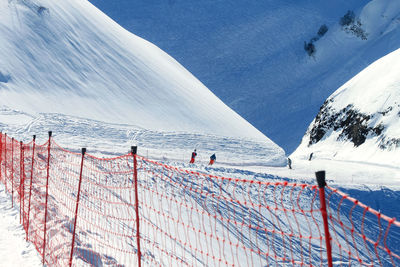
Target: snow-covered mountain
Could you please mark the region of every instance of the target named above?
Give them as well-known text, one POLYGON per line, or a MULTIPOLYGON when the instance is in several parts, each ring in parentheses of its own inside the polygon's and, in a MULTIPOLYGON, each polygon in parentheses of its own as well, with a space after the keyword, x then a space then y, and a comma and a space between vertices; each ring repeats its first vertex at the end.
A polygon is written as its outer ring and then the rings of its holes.
POLYGON ((83 0, 60 1, 42 0, 0 0, 0 106, 8 106, 2 111, 19 110, 33 116, 43 113, 57 113, 108 122, 133 125, 137 128, 160 131, 197 133, 248 139, 263 143, 282 159, 285 153, 264 135, 227 106, 175 60, 160 49, 147 41, 128 32, 87 1, 83 0))
POLYGON ((320 106, 329 95, 363 69, 376 60, 400 47, 400 2, 396 0, 290 0, 283 1, 271 0, 258 1, 204 0, 135 1, 125 0, 113 1, 89 0, 130 31, 156 44, 175 58, 193 73, 222 100, 288 152, 293 151, 299 144, 309 124, 316 115, 320 106), (312 39, 316 52, 310 57, 304 49, 304 42, 309 43, 312 39), (342 20, 349 10, 354 12, 354 20, 342 20), (321 37, 318 33, 322 25, 327 25, 328 32, 320 31, 321 37))
POLYGON ((398 166, 400 162, 400 87, 400 48, 390 54, 375 62, 342 86, 326 100, 320 109, 319 113, 309 127, 299 148, 291 155, 295 158, 307 159, 312 152, 314 157, 342 160, 360 161, 398 166))
MULTIPOLYGON (((137 144, 141 155, 185 169, 248 181, 272 182, 281 181, 297 181, 283 177, 295 177, 301 182, 315 183, 310 166, 319 160, 301 166, 295 161, 293 170, 284 167, 284 153, 281 149, 216 98, 211 92, 173 59, 156 47, 140 38, 127 32, 101 13, 85 0, 57 1, 41 0, 0 0, 0 130, 28 143, 34 134, 38 134, 38 144, 47 141, 47 129, 55 132, 54 142, 78 153, 80 147, 88 147, 89 153, 102 156, 126 153, 132 144, 137 144), (195 164, 188 164, 188 158, 193 147, 198 147, 199 154, 195 164), (210 153, 217 151, 217 164, 212 166, 207 165, 210 153), (280 177, 267 174, 276 172, 280 177)), ((156 173, 144 175, 145 185, 153 189, 143 203, 161 203, 158 192, 162 192, 168 199, 208 204, 203 209, 194 209, 201 214, 215 208, 224 218, 208 225, 223 237, 227 236, 230 244, 251 244, 251 251, 255 252, 275 242, 277 251, 287 255, 286 246, 293 246, 283 234, 276 234, 275 222, 285 222, 278 217, 255 216, 261 210, 243 209, 241 202, 256 200, 276 208, 278 202, 296 204, 291 200, 280 201, 275 198, 276 185, 272 191, 257 191, 260 187, 252 182, 249 188, 238 186, 224 188, 213 179, 207 179, 211 184, 195 179, 183 179, 181 184, 188 183, 185 188, 198 188, 206 192, 206 197, 197 191, 176 190, 177 179, 161 182, 156 173), (259 243, 239 238, 241 243, 233 239, 248 231, 243 229, 244 221, 257 236, 266 225, 258 226, 264 217, 271 222, 272 239, 264 239, 259 243), (225 203, 240 192, 245 193, 239 202, 233 202, 231 207, 225 203), (215 201, 203 201, 214 194, 219 194, 215 201), (239 212, 230 215, 239 206, 239 212), (233 217, 238 223, 231 224, 233 217)), ((5 187, 0 184, 0 245, 2 264, 13 266, 17 263, 32 266, 40 266, 41 256, 29 260, 35 246, 24 246, 25 235, 18 226, 18 207, 11 208, 10 197, 4 193, 5 187), (23 263, 15 258, 27 259, 28 263, 23 263)), ((397 102, 391 101, 391 108, 379 109, 379 103, 375 106, 382 116, 381 124, 372 122, 366 128, 372 127, 371 135, 380 133, 393 140, 388 146, 394 148, 396 131, 397 102)), ((395 217, 399 210, 397 205, 398 194, 389 190, 374 193, 367 187, 358 194, 377 204, 373 207, 385 213, 388 209, 395 217)), ((358 172, 356 183, 387 184, 398 188, 399 178, 385 173, 385 180, 376 181, 375 177, 382 178, 381 171, 375 176, 358 172)), ((203 253, 203 242, 196 241, 189 245, 197 249, 195 253, 185 253, 195 264, 203 253)), ((69 180, 69 175, 61 171, 64 160, 59 158, 61 165, 53 163, 54 172, 50 170, 50 179, 61 176, 65 180, 69 180)), ((353 106, 360 106, 363 110, 348 113, 364 120, 371 111, 361 101, 353 102, 353 106)), ((51 214, 49 220, 60 224, 67 235, 71 234, 69 215, 59 220, 51 214)), ((384 68, 387 83, 377 83, 383 87, 397 86, 394 78, 396 71, 389 72, 384 68)), ((105 232, 102 226, 94 231, 78 231, 82 237, 92 236, 104 241, 99 234, 105 232)), ((77 247, 96 251, 96 243, 85 242, 85 238, 77 238, 77 247)), ((349 183, 349 171, 334 179, 328 172, 330 185, 344 181, 349 183)), ((210 233, 203 218, 190 221, 203 232, 210 233)), ((173 253, 172 260, 160 261, 167 265, 182 264, 180 253, 173 253)), ((231 252, 238 258, 238 265, 246 265, 239 258, 248 253, 239 246, 231 252)), ((225 246, 225 239, 215 238, 219 242, 206 243, 207 250, 225 246)), ((165 223, 150 216, 145 219, 159 229, 165 228, 165 223)), ((107 187, 113 198, 127 206, 123 195, 107 187)), ((301 258, 303 247, 295 243, 291 258, 301 258)), ((320 262, 321 250, 317 249, 309 258, 310 263, 320 262)), ((50 189, 51 203, 62 206, 61 202, 57 203, 57 190, 50 189)), ((187 218, 171 205, 171 218, 187 218)), ((314 203, 315 195, 309 194, 296 202, 314 203)), ((298 228, 310 229, 306 221, 296 221, 298 228)), ((98 198, 86 197, 93 207, 97 207, 98 198)), ((291 221, 283 226, 293 236, 291 221)), ((65 234, 52 228, 51 237, 65 234)), ((104 253, 107 263, 118 259, 104 253)), ((267 261, 278 265, 285 262, 272 258, 267 261)), ((360 33, 356 28, 349 26, 349 34, 360 33)), ((373 164, 363 164, 361 168, 375 168, 373 164)), ((291 218, 283 208, 282 218, 291 218)), ((109 217, 103 215, 104 225, 108 225, 109 217)), ((259 253, 261 262, 265 261, 265 253, 259 253)), ((313 239, 318 249, 321 239, 313 239)), ((99 172, 104 173, 103 166, 98 164, 99 172)), ((54 208, 50 214, 66 208, 54 208)), ((293 190, 285 191, 292 198, 293 190)), ((360 247, 365 246, 365 241, 360 240, 360 247)), ((207 260, 197 265, 209 265, 207 260)), ((38 158, 45 159, 38 150, 38 158)), ((130 251, 136 247, 130 242, 130 251)), ((347 166, 355 166, 350 162, 345 162, 347 166)), ((171 246, 161 246, 168 251, 171 246)), ((77 260, 87 260, 85 255, 77 260)), ((153 258, 154 254, 143 253, 153 258)), ((117 183, 121 180, 108 179, 117 183)), ((81 261, 77 265, 85 264, 81 261)))

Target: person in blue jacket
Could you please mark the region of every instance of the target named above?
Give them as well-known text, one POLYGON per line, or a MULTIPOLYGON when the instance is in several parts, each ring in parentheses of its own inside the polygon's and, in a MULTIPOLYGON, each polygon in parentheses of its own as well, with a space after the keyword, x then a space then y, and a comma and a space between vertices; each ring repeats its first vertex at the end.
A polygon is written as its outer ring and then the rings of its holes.
POLYGON ((215 153, 210 156, 210 160, 209 165, 213 165, 216 159, 216 157, 215 153))

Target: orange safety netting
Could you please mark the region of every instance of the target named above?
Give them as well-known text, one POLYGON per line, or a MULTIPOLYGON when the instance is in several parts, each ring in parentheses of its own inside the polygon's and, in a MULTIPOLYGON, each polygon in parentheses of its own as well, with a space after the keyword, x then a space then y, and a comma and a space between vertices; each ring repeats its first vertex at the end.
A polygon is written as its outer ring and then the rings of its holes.
POLYGON ((36 145, 35 140, 25 145, 1 133, 0 138, 0 180, 12 196, 13 202, 20 210, 22 224, 26 232, 26 238, 34 244, 48 266, 101 266, 105 265, 118 266, 228 266, 266 266, 297 265, 318 266, 334 265, 399 266, 400 224, 393 218, 389 218, 331 187, 326 187, 326 202, 330 235, 325 232, 319 196, 320 189, 316 185, 300 184, 278 181, 267 182, 220 177, 181 169, 146 159, 133 153, 109 159, 99 158, 88 154, 71 152, 57 145, 51 138, 44 145, 36 145), (328 262, 325 239, 328 235, 332 250, 332 262, 328 262))

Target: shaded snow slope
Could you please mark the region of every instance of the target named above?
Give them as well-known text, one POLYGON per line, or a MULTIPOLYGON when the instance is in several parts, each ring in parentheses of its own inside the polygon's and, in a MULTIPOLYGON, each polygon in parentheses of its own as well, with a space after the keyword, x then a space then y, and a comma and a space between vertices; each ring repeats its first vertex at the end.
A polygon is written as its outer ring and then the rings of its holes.
POLYGON ((361 161, 399 166, 400 139, 400 48, 372 64, 341 87, 324 102, 319 113, 308 129, 299 148, 293 153, 292 157, 307 159, 311 152, 317 157, 341 160, 361 161))
POLYGON ((316 115, 323 101, 340 86, 374 61, 400 47, 400 9, 398 0, 291 0, 281 1, 273 0, 257 1, 203 0, 135 1, 125 0, 113 1, 89 0, 124 27, 161 47, 185 66, 221 99, 288 152, 293 151, 299 144, 309 124, 316 115), (310 58, 303 47, 305 41, 309 42, 317 33, 323 23, 328 27, 328 32, 315 43, 316 53, 310 58), (354 25, 342 28, 338 23, 348 10, 353 10, 357 19, 354 25), (357 27, 359 19, 366 37, 366 41, 354 34, 360 32, 357 27))
POLYGON ((8 107, 35 115, 39 113, 59 113, 116 123, 125 123, 142 128, 163 131, 180 131, 252 139, 264 142, 283 156, 284 152, 260 132, 223 103, 199 81, 171 57, 154 45, 126 31, 87 1, 82 0, 62 1, 38 0, 2 0, 0 4, 0 104, 8 107))

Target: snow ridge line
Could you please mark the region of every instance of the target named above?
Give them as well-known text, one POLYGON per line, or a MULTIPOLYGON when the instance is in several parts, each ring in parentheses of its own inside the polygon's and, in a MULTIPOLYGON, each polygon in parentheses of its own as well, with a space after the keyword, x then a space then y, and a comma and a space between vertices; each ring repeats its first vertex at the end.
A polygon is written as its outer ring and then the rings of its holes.
MULTIPOLYGON (((318 187, 314 185, 279 182, 265 182, 223 177, 185 170, 137 156, 137 168, 134 168, 134 154, 128 154, 108 159, 73 152, 63 149, 52 140, 37 146, 34 140, 27 145, 0 133, 0 179, 20 209, 20 219, 26 233, 26 239, 32 242, 43 257, 43 262, 51 266, 84 265, 136 265, 138 261, 146 265, 195 266, 223 265, 228 266, 256 266, 288 263, 315 266, 328 264, 323 254, 325 235, 322 229, 322 214, 317 201, 318 187), (81 200, 77 200, 78 183, 82 183, 81 200), (138 195, 134 194, 134 178, 137 173, 138 195), (142 254, 137 251, 136 241, 140 241, 142 254), (138 213, 134 210, 137 204, 141 207, 138 213), (140 230, 136 225, 139 216, 140 230)), ((327 187, 327 204, 333 262, 356 263, 368 265, 399 265, 399 258, 400 225, 395 218, 390 218, 331 187, 327 187)))

